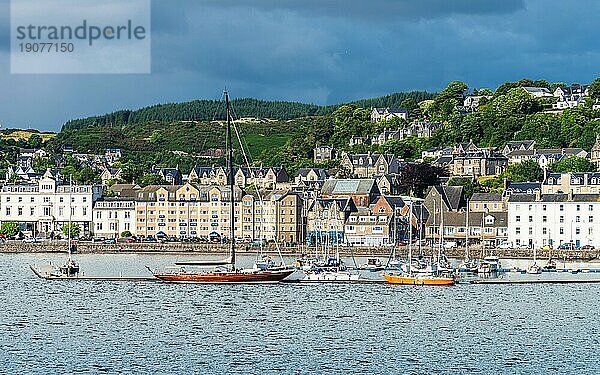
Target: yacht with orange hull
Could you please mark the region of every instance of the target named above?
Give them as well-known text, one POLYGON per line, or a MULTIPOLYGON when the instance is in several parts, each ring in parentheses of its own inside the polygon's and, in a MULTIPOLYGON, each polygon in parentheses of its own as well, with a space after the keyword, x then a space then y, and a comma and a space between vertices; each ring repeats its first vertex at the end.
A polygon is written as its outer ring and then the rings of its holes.
POLYGON ((451 277, 445 277, 429 275, 398 275, 386 274, 382 276, 391 284, 412 285, 435 285, 433 286, 454 285, 455 283, 455 279, 451 277))
POLYGON ((160 272, 154 271, 147 267, 150 272, 158 279, 169 282, 186 283, 275 283, 281 281, 293 273, 295 269, 282 266, 275 266, 267 262, 255 262, 254 267, 249 269, 236 269, 235 228, 235 216, 233 156, 232 119, 228 92, 224 91, 227 121, 226 140, 228 156, 229 186, 229 208, 230 255, 228 259, 220 261, 180 262, 176 264, 175 271, 160 272), (205 267, 210 269, 205 270, 201 269, 195 271, 195 267, 205 267))

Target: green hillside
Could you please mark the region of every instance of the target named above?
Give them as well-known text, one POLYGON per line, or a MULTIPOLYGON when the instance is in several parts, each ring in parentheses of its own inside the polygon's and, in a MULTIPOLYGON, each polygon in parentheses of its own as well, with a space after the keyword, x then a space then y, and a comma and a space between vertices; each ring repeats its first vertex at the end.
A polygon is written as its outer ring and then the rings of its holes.
MULTIPOLYGON (((91 126, 119 126, 131 124, 141 124, 156 121, 168 123, 180 121, 208 121, 224 119, 223 101, 209 100, 196 100, 191 102, 162 104, 155 105, 135 110, 122 110, 107 114, 80 119, 70 120, 63 125, 63 130, 79 129, 91 126)), ((232 107, 236 118, 256 118, 282 120, 286 120, 309 116, 332 114, 340 105, 322 106, 295 102, 281 101, 268 101, 249 98, 232 99, 232 107)), ((435 94, 423 91, 415 91, 413 92, 401 92, 377 98, 366 99, 351 103, 366 108, 373 106, 386 107, 400 107, 403 101, 409 98, 419 101, 433 98, 435 94)))

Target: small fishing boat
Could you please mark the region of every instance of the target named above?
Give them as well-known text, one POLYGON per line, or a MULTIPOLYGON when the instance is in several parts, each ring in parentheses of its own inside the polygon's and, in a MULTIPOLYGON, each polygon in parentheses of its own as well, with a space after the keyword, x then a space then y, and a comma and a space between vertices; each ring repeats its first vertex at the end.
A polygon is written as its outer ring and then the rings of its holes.
POLYGON ((71 197, 71 193, 73 189, 72 182, 72 175, 69 182, 69 194, 68 198, 69 204, 69 221, 67 235, 67 250, 68 256, 67 261, 63 264, 58 266, 50 263, 49 267, 40 267, 30 266, 30 268, 34 273, 38 277, 49 280, 55 279, 76 278, 80 275, 80 265, 72 258, 72 254, 77 252, 77 240, 72 240, 71 231, 72 227, 71 210, 70 205, 72 201, 71 197))

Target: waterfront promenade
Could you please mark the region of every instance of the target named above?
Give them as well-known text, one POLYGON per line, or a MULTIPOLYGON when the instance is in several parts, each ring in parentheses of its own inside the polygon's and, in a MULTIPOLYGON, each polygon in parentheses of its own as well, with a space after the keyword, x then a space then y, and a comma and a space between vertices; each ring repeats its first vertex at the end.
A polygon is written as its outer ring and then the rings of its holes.
MULTIPOLYGON (((123 243, 111 244, 82 242, 77 245, 77 253, 88 254, 149 253, 147 254, 162 253, 168 254, 181 253, 214 254, 223 254, 228 252, 228 244, 182 243, 123 243)), ((43 253, 66 252, 66 242, 27 243, 19 242, 8 242, 0 245, 0 253, 43 253)), ((600 258, 600 250, 587 251, 581 250, 537 250, 537 258, 541 260, 551 258, 558 260, 574 260, 593 261, 600 258)), ((469 247, 470 256, 475 259, 490 255, 494 255, 500 258, 529 259, 533 258, 533 249, 483 249, 479 247, 469 247)), ((339 251, 341 256, 361 256, 388 257, 391 251, 390 247, 352 247, 340 246, 339 251)), ((304 253, 314 255, 315 251, 314 247, 286 246, 279 246, 279 249, 273 244, 263 247, 263 254, 276 254, 280 253, 290 256, 300 256, 304 253)), ((424 246, 419 251, 419 247, 413 247, 413 256, 436 256, 439 249, 424 246)), ((464 258, 464 248, 443 249, 446 256, 453 258, 464 258)), ((239 245, 238 252, 243 253, 255 253, 258 248, 246 245, 239 245)), ((396 257, 407 257, 407 248, 403 246, 395 249, 396 257)), ((329 253, 334 253, 337 248, 332 248, 329 253)))

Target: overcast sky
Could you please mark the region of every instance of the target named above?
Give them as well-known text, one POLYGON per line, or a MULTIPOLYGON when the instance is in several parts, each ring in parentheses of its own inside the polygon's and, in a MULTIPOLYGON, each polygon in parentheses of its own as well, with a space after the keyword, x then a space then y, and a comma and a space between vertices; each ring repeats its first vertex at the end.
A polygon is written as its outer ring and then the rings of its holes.
POLYGON ((600 1, 582 0, 575 2, 560 0, 356 0, 206 0, 202 1, 156 0, 152 1, 152 73, 136 75, 11 75, 9 53, 9 0, 0 0, 0 123, 4 127, 32 127, 44 130, 57 130, 68 119, 160 103, 219 97, 225 84, 233 97, 249 97, 329 104, 409 90, 440 90, 451 80, 463 80, 471 87, 497 87, 500 83, 525 77, 553 81, 588 83, 600 74, 600 41, 598 37, 600 1))

